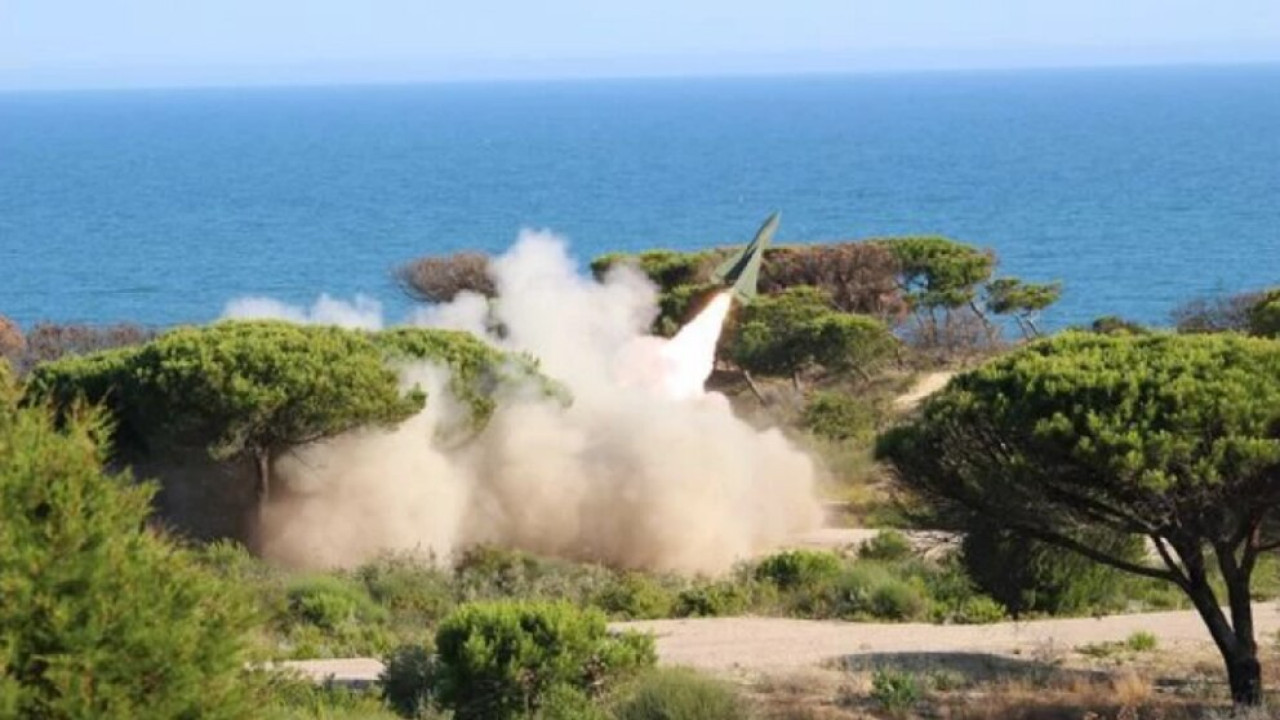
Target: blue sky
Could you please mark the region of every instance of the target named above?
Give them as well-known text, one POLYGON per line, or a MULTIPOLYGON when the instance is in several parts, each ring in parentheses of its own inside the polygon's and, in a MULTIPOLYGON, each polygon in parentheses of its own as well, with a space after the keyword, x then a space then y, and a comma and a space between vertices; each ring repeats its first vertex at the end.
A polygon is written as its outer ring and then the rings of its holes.
POLYGON ((496 78, 765 73, 1222 62, 1280 61, 1280 0, 768 0, 453 0, 0 0, 0 87, 86 87, 317 82, 384 82, 496 78))

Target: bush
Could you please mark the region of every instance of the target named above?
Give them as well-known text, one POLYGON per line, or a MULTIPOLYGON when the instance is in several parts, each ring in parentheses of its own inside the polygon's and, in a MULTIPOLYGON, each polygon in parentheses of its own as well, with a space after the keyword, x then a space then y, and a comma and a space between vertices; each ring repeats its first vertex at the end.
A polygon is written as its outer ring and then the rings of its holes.
POLYGON ((671 616, 676 600, 672 592, 653 577, 642 573, 629 572, 623 575, 614 583, 596 596, 594 603, 612 617, 618 617, 635 620, 665 618, 671 616))
POLYGON ((1130 650, 1136 652, 1147 652, 1155 650, 1158 644, 1158 640, 1153 633, 1146 631, 1136 631, 1129 636, 1125 642, 1125 646, 1130 650))
POLYGON ((736 583, 727 581, 715 581, 698 583, 680 592, 676 599, 675 614, 679 617, 715 617, 739 615, 750 605, 751 598, 749 590, 736 583))
POLYGON ((331 630, 353 622, 380 622, 386 620, 386 610, 375 604, 363 588, 351 581, 332 575, 319 575, 295 581, 287 591, 289 611, 296 621, 331 630))
POLYGON ((146 528, 154 486, 101 470, 103 423, 96 415, 69 414, 60 432, 42 408, 15 409, 0 388, 0 625, 0 713, 7 717, 70 718, 103 717, 248 717, 253 712, 242 676, 251 611, 239 588, 200 567, 194 557, 146 528))
POLYGON ((614 711, 615 720, 740 720, 748 715, 747 705, 733 687, 724 682, 704 676, 687 669, 662 669, 642 676, 614 711))
POLYGON ((927 600, 918 588, 899 580, 892 580, 874 588, 870 598, 870 611, 877 618, 902 621, 917 619, 923 615, 928 605, 927 600))
POLYGON ((861 559, 893 562, 906 559, 912 556, 914 551, 908 538, 901 532, 894 530, 886 530, 878 533, 871 539, 858 548, 858 555, 861 559))
POLYGON ((791 376, 813 367, 819 367, 831 372, 856 372, 865 374, 893 355, 897 341, 882 323, 869 317, 844 314, 832 309, 828 297, 816 288, 802 286, 789 289, 775 296, 764 296, 742 309, 727 347, 730 357, 743 369, 761 374, 791 376))
POLYGON ((801 414, 800 425, 815 436, 829 440, 838 441, 853 439, 868 439, 875 431, 878 414, 876 408, 864 400, 849 393, 834 391, 817 391, 810 396, 801 414))
POLYGON ((996 601, 987 596, 979 595, 964 599, 960 605, 954 619, 957 624, 989 624, 999 622, 1006 618, 1006 609, 996 601))
POLYGON ((608 633, 604 615, 596 610, 580 610, 568 603, 494 602, 464 605, 447 617, 437 631, 438 665, 436 675, 436 696, 440 705, 453 711, 458 720, 500 720, 537 712, 552 691, 574 690, 595 697, 621 678, 656 662, 652 637, 630 633, 615 637, 608 633))
MULTIPOLYGON (((1014 618, 1030 613, 1069 614, 1115 610, 1124 607, 1126 589, 1138 582, 1120 571, 1098 563, 1071 551, 1025 538, 1008 531, 995 529, 984 523, 978 523, 968 529, 961 544, 961 562, 978 587, 1006 607, 1014 618)), ((1090 544, 1134 559, 1142 557, 1141 542, 1129 537, 1096 533, 1088 539, 1090 544)))
POLYGON ((758 564, 754 573, 757 580, 770 583, 783 590, 792 590, 800 587, 822 585, 834 581, 841 571, 841 562, 839 557, 829 552, 806 550, 795 550, 784 552, 767 557, 758 564))
POLYGON ((895 716, 903 716, 921 700, 922 695, 920 684, 914 675, 898 670, 877 669, 873 675, 871 698, 884 710, 895 716))
POLYGON ((373 602, 397 615, 407 615, 423 625, 433 625, 453 608, 453 599, 448 575, 419 558, 387 556, 358 568, 354 574, 363 584, 373 602))
POLYGON ((396 649, 385 659, 383 672, 379 678, 383 700, 398 714, 407 718, 417 718, 431 706, 435 681, 435 661, 428 649, 419 645, 405 645, 396 649))

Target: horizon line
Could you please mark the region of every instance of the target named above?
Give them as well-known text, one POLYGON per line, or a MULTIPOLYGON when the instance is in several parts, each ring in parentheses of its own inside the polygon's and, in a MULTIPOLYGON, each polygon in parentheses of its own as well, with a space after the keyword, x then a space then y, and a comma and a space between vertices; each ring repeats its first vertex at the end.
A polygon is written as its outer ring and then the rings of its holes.
MULTIPOLYGON (((976 64, 968 66, 901 66, 771 70, 756 68, 738 70, 644 71, 595 74, 588 73, 508 74, 443 76, 399 77, 266 79, 113 82, 58 85, 9 85, 0 80, 0 95, 225 90, 271 90, 341 88, 381 88, 450 85, 518 85, 637 81, 684 81, 862 77, 1020 73, 1055 73, 1081 71, 1280 68, 1279 54, 1276 58, 1250 59, 1149 59, 1011 64, 976 64)), ((205 72, 221 70, 206 67, 205 72)))

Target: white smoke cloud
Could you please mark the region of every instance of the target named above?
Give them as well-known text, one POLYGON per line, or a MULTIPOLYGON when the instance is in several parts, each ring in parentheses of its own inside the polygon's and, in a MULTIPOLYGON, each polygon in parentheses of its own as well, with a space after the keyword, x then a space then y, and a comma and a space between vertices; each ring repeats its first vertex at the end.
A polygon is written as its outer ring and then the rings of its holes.
POLYGON ((229 319, 280 319, 301 324, 335 325, 345 327, 373 330, 382 329, 382 305, 376 299, 357 294, 351 303, 322 294, 309 309, 298 308, 271 298, 259 297, 249 297, 232 300, 225 307, 222 316, 229 319))
MULTIPOLYGON (((735 417, 725 397, 700 390, 713 362, 715 342, 730 300, 723 295, 673 341, 646 334, 656 312, 654 287, 638 272, 622 268, 600 283, 579 274, 562 241, 548 234, 525 232, 510 251, 493 262, 498 300, 464 294, 452 303, 415 312, 411 323, 484 333, 497 321, 507 330, 502 339, 487 338, 503 348, 530 352, 541 360, 543 371, 569 386, 575 401, 567 408, 512 388, 485 429, 462 446, 441 446, 434 431, 459 411, 447 399, 444 370, 422 367, 406 369, 406 383, 420 383, 430 391, 427 410, 394 430, 361 430, 297 450, 278 463, 276 485, 284 490, 263 515, 258 547, 265 555, 298 565, 352 565, 385 550, 417 550, 445 557, 478 541, 629 567, 712 573, 817 525, 820 515, 813 493, 815 470, 810 459, 775 430, 760 432, 735 417)), ((343 313, 324 297, 310 312, 254 300, 253 313, 294 320, 371 327, 368 304, 343 313)))

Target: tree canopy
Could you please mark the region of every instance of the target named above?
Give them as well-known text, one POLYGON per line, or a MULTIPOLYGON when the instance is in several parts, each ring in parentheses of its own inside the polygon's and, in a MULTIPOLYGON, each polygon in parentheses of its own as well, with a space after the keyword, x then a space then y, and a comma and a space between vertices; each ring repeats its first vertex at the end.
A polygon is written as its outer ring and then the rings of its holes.
POLYGON ((952 380, 946 389, 928 401, 920 418, 883 436, 879 450, 906 485, 941 503, 955 503, 1001 525, 1134 573, 1173 582, 1187 594, 1204 619, 1227 664, 1233 695, 1239 703, 1257 703, 1261 693, 1248 586, 1258 555, 1270 547, 1260 532, 1280 508, 1280 343, 1234 335, 1108 335, 1069 333, 1026 347, 952 380), (1153 543, 1163 563, 1152 565, 1109 554, 1086 540, 1098 528, 1143 537, 1153 543), (1213 561, 1226 586, 1231 618, 1227 618, 1210 583, 1213 561))
POLYGON ((120 717, 240 718, 252 715, 242 671, 250 614, 241 590, 203 571, 186 551, 175 547, 145 528, 153 486, 102 472, 100 445, 103 423, 96 414, 79 412, 65 418, 60 431, 43 408, 18 408, 0 396, 0 648, 0 716, 53 718, 120 717))
POLYGON ((836 372, 852 371, 866 373, 893 355, 897 342, 884 324, 870 317, 843 313, 832 310, 824 292, 816 288, 800 286, 773 296, 762 296, 741 310, 728 346, 729 354, 739 366, 750 372, 794 376, 808 369, 820 369, 836 372))

